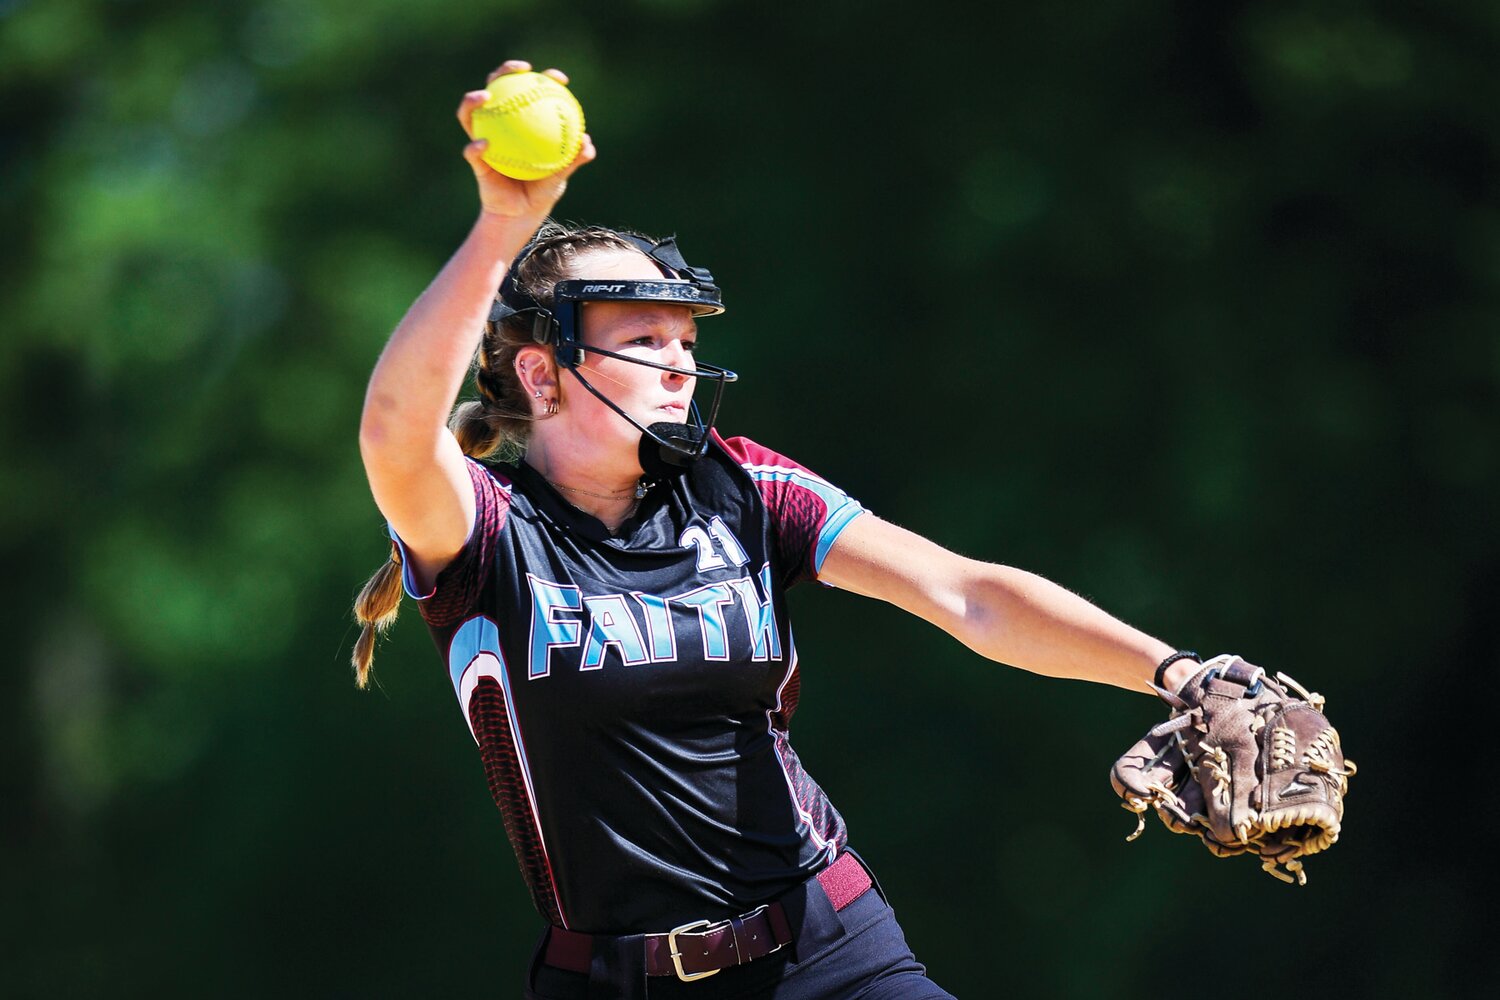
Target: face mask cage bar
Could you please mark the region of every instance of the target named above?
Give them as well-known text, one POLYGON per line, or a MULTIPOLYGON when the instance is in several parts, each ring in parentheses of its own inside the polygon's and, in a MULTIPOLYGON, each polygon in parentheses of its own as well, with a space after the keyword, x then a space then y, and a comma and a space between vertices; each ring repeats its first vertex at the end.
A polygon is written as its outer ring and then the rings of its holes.
POLYGON ((702 416, 695 400, 690 401, 688 412, 688 424, 694 433, 683 440, 670 440, 651 428, 643 425, 600 391, 583 375, 581 363, 571 368, 572 373, 589 392, 662 448, 662 457, 670 466, 686 465, 700 458, 706 452, 711 433, 721 404, 725 384, 738 380, 735 372, 713 365, 701 364, 695 369, 679 368, 590 347, 581 350, 714 383, 713 395, 706 421, 702 416))
POLYGON ((686 265, 673 237, 658 244, 627 234, 619 234, 648 255, 667 276, 662 280, 564 280, 555 285, 553 310, 544 308, 514 287, 512 275, 535 244, 528 246, 517 257, 505 279, 488 318, 495 323, 514 316, 532 315, 532 338, 539 344, 553 346, 558 365, 571 371, 583 387, 657 445, 661 454, 649 457, 643 447, 643 464, 660 470, 687 466, 704 455, 722 400, 724 385, 738 379, 736 372, 702 362, 692 369, 676 367, 587 346, 581 341, 581 305, 588 301, 656 302, 689 306, 695 316, 716 315, 724 311, 720 291, 707 270, 686 265), (641 424, 598 389, 582 374, 586 353, 590 353, 714 383, 714 391, 706 422, 694 400, 689 405, 689 435, 666 435, 641 424))

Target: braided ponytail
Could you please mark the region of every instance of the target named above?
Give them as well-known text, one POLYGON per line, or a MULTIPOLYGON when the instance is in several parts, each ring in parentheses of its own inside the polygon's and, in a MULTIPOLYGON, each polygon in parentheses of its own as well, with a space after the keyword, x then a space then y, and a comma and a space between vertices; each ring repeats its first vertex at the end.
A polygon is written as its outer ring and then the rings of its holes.
POLYGON ((368 687, 375 644, 378 637, 386 632, 397 618, 402 594, 402 560, 399 546, 393 541, 391 545, 391 556, 366 583, 354 603, 354 614, 362 628, 353 650, 352 659, 357 687, 362 690, 368 687))
MULTIPOLYGON (((515 367, 518 350, 533 344, 531 316, 512 316, 499 323, 488 322, 472 368, 478 397, 458 403, 447 423, 464 454, 478 461, 493 457, 512 462, 523 457, 533 421, 543 418, 534 414, 515 367)), ((595 250, 640 251, 614 230, 597 227, 576 228, 550 222, 539 229, 534 246, 515 275, 515 286, 544 308, 551 308, 555 283, 572 276, 572 267, 580 255, 595 250)), ((352 609, 361 630, 351 657, 357 688, 367 689, 376 642, 396 621, 402 595, 402 558, 399 546, 392 542, 390 557, 364 585, 352 609)))

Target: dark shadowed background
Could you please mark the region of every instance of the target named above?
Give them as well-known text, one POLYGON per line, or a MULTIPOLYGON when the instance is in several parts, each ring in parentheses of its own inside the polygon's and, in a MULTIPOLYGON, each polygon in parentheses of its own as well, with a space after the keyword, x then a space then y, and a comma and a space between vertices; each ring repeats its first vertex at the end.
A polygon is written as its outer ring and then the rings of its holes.
POLYGON ((7 669, 0 673, 0 993, 33 996, 513 996, 538 927, 449 684, 412 606, 378 656, 379 691, 353 690, 348 602, 387 550, 354 443, 364 383, 388 332, 462 238, 477 208, 453 108, 509 55, 568 70, 600 151, 561 204, 566 218, 673 233, 723 284, 730 312, 704 326, 704 358, 740 370, 719 424, 798 458, 888 517, 967 553, 1041 572, 1173 644, 1243 654, 1321 690, 1356 762, 1344 838, 1297 889, 1154 828, 1129 847, 1107 766, 1162 711, 1148 698, 989 664, 899 611, 810 586, 793 594, 805 689, 793 733, 803 760, 840 807, 934 977, 961 997, 1209 995, 1493 996, 1492 902, 1475 882, 1494 828, 1490 679, 1497 665, 1497 385, 1500 381, 1500 8, 1492 2, 1028 3, 639 1, 604 2, 0 0, 0 203, 9 265, 0 270, 0 542, 7 669))

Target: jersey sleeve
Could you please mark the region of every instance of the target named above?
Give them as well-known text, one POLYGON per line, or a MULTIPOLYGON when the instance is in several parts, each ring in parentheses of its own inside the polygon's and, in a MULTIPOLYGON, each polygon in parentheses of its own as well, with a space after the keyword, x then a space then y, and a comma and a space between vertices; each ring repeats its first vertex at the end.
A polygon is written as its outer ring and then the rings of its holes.
POLYGON ((743 437, 720 439, 724 448, 742 467, 756 484, 771 520, 777 552, 786 577, 785 585, 817 577, 827 553, 840 533, 866 509, 842 490, 798 463, 743 437))
POLYGON ((476 502, 475 522, 462 549, 438 575, 428 593, 420 593, 412 574, 404 543, 388 525, 387 531, 402 553, 402 582, 406 594, 417 601, 424 620, 432 627, 439 628, 452 624, 468 613, 478 601, 494 561, 496 541, 504 526, 510 504, 511 484, 474 459, 466 459, 476 502))

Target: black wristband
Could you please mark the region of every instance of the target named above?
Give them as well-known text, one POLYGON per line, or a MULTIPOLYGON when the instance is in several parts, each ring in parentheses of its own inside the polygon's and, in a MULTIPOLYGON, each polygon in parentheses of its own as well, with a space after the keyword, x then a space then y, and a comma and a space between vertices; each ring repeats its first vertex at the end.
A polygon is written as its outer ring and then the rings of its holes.
POLYGON ((1197 652, 1185 650, 1181 650, 1165 658, 1156 669, 1154 677, 1154 683, 1157 688, 1164 688, 1164 675, 1169 666, 1180 659, 1191 659, 1201 664, 1202 660, 1197 652))

